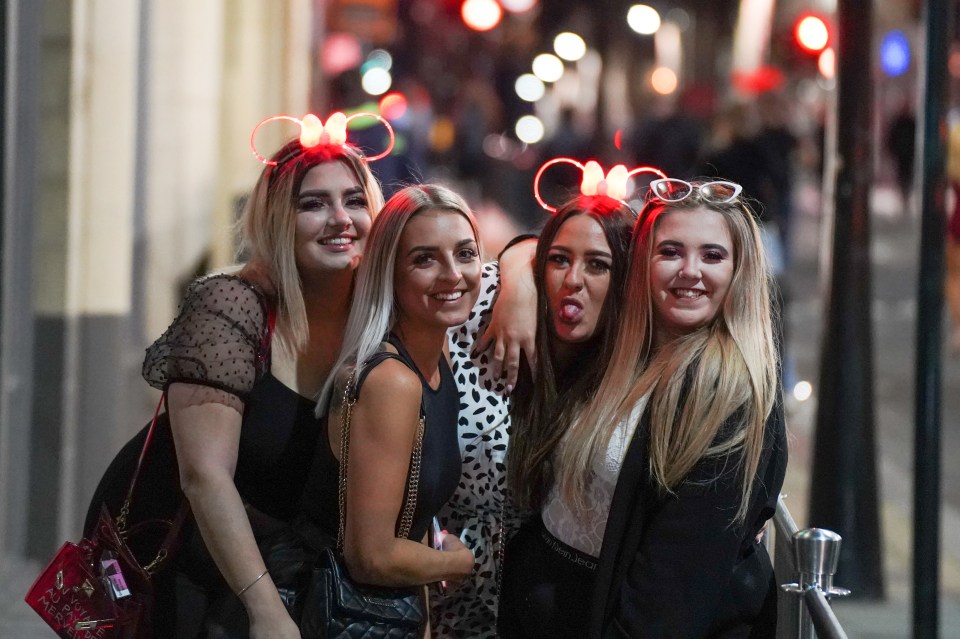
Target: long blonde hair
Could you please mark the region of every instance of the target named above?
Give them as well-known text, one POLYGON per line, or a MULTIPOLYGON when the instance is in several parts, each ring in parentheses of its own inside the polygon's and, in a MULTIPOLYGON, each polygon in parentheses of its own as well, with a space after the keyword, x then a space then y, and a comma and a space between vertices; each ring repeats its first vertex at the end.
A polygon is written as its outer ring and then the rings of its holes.
POLYGON ((318 415, 324 413, 335 384, 342 384, 350 370, 365 361, 377 351, 397 317, 394 284, 396 258, 402 233, 409 220, 419 213, 430 210, 452 211, 463 216, 469 222, 479 248, 480 235, 473 215, 463 198, 448 188, 437 185, 423 184, 403 188, 389 199, 374 222, 366 244, 365 255, 358 270, 353 298, 339 357, 320 394, 317 409, 318 415))
POLYGON ((706 457, 738 454, 741 474, 741 503, 735 519, 744 519, 762 449, 765 423, 776 398, 778 379, 778 357, 773 335, 772 284, 757 223, 750 208, 740 200, 717 205, 692 196, 681 202, 668 204, 653 198, 643 209, 634 232, 630 274, 618 337, 618 346, 596 394, 574 419, 568 436, 561 445, 557 467, 558 488, 567 501, 582 510, 594 460, 603 455, 615 429, 639 405, 649 418, 649 469, 655 482, 668 493, 676 490, 699 461, 706 457), (731 283, 719 313, 711 322, 654 349, 655 323, 650 268, 657 225, 666 213, 681 214, 700 207, 723 214, 732 238, 734 265, 731 283))
POLYGON ((296 202, 303 179, 308 171, 318 165, 330 162, 340 162, 351 172, 363 190, 371 218, 375 218, 383 205, 382 191, 361 153, 350 145, 324 145, 304 150, 296 138, 283 146, 271 159, 279 164, 264 168, 247 201, 240 221, 241 251, 248 254, 246 269, 253 270, 267 279, 276 297, 277 314, 284 322, 279 322, 278 336, 289 341, 294 350, 302 349, 309 340, 309 328, 301 280, 295 259, 295 233, 298 208, 296 202))

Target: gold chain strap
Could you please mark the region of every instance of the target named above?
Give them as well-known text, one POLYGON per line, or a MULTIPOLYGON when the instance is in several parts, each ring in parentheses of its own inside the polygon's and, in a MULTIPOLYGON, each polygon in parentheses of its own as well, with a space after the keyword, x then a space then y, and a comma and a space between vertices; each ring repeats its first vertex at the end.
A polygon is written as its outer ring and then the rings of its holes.
MULTIPOLYGON (((356 375, 356 367, 349 376, 344 389, 341 412, 341 432, 338 498, 339 510, 339 518, 337 548, 342 551, 345 534, 346 485, 349 450, 349 438, 352 409, 357 397, 351 397, 356 375)), ((411 458, 410 470, 406 498, 398 532, 399 538, 407 538, 410 532, 416 504, 422 457, 422 446, 425 428, 425 419, 421 410, 415 443, 411 458)))
POLYGON ((400 538, 408 538, 411 529, 416 504, 422 456, 422 448, 425 426, 425 419, 421 412, 414 448, 411 457, 410 472, 408 482, 407 497, 398 533, 400 538))
POLYGON ((506 458, 504 458, 503 489, 498 526, 498 541, 495 552, 496 584, 496 606, 495 617, 499 620, 499 611, 502 595, 503 570, 505 539, 505 526, 504 522, 507 510, 507 502, 509 498, 508 475, 509 470, 506 458))
POLYGON ((346 486, 346 478, 349 450, 349 431, 352 408, 357 399, 350 397, 355 379, 356 369, 354 369, 349 376, 345 385, 341 413, 341 430, 339 480, 338 493, 339 517, 337 546, 338 550, 342 550, 343 546, 345 530, 346 486))

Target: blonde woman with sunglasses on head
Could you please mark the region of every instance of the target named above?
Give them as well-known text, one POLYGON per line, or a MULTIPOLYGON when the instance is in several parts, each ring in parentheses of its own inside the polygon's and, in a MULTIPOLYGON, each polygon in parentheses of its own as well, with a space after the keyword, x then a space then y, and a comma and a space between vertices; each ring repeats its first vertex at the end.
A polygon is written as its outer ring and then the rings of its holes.
POLYGON ((776 592, 771 564, 756 535, 773 514, 785 471, 787 454, 776 350, 773 339, 769 273, 753 211, 741 200, 739 185, 721 181, 693 183, 670 179, 651 182, 651 195, 641 213, 632 239, 632 262, 616 350, 595 397, 578 412, 555 457, 555 482, 544 510, 565 523, 562 541, 578 551, 598 556, 592 600, 584 611, 587 637, 773 637, 776 624, 776 592), (599 519, 606 520, 598 547, 584 548, 575 531, 599 519))

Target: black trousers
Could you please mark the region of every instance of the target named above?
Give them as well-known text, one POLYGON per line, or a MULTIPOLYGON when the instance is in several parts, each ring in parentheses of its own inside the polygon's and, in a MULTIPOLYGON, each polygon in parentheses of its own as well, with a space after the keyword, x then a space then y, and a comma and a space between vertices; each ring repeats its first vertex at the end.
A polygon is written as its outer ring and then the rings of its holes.
POLYGON ((564 544, 547 533, 540 518, 524 525, 514 538, 507 544, 504 555, 502 592, 499 605, 498 634, 503 639, 555 639, 562 638, 581 639, 586 633, 588 610, 595 581, 596 560, 564 544))

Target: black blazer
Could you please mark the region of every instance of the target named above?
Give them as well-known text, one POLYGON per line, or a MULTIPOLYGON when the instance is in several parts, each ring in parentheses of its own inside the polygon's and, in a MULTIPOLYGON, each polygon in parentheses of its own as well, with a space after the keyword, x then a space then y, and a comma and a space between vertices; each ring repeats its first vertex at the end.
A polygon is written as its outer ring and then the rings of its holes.
POLYGON ((717 458, 700 461, 674 495, 666 494, 655 485, 649 474, 647 417, 639 424, 620 471, 603 540, 595 591, 589 612, 588 636, 594 639, 633 638, 774 637, 776 622, 776 588, 769 556, 755 538, 766 521, 773 516, 786 469, 787 451, 782 396, 780 392, 766 424, 763 448, 744 525, 731 525, 741 499, 736 460, 717 458), (702 481, 719 478, 707 485, 702 481))

